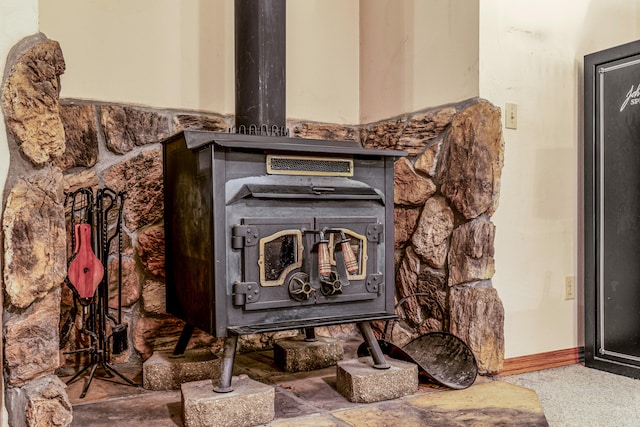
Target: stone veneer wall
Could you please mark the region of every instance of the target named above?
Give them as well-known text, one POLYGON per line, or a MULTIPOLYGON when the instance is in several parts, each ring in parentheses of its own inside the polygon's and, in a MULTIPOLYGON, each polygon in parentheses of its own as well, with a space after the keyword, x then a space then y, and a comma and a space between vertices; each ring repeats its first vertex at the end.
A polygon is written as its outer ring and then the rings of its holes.
MULTIPOLYGON (((81 356, 64 356, 63 351, 82 347, 81 337, 73 336, 64 349, 59 349, 59 319, 66 316, 72 297, 64 282, 69 251, 63 194, 81 187, 106 187, 126 192, 123 279, 124 320, 129 323, 129 350, 114 358, 113 362, 142 362, 156 350, 173 348, 184 323, 165 313, 162 160, 160 140, 185 128, 225 131, 234 118, 221 115, 59 99, 59 77, 66 69, 60 45, 39 34, 18 43, 8 58, 1 98, 12 152, 2 221, 4 306, 3 315, 6 395, 11 425, 70 425, 72 412, 63 383, 54 375, 65 367, 86 363, 81 356)), ((404 149, 410 154, 396 163, 395 253, 397 298, 421 291, 429 296, 409 299, 398 310, 403 320, 393 324, 391 339, 400 346, 425 332, 445 328, 466 341, 474 351, 482 374, 495 374, 501 369, 503 357, 503 307, 490 281, 494 271, 493 250, 494 227, 490 219, 498 204, 503 148, 499 110, 484 100, 474 99, 461 103, 414 113, 367 125, 349 126, 302 122, 288 122, 294 136, 361 141, 366 147, 404 149)), ((283 333, 241 337, 244 349, 268 348, 283 333)), ((220 349, 221 341, 197 332, 189 345, 220 349)), ((335 336, 356 334, 352 324, 321 331, 335 336)))
POLYGON ((490 220, 498 205, 504 146, 499 109, 486 101, 476 99, 446 107, 408 114, 397 118, 366 126, 363 132, 364 145, 374 148, 392 148, 406 150, 410 156, 395 162, 395 205, 396 291, 397 299, 408 298, 399 308, 403 321, 395 323, 388 339, 401 346, 429 331, 445 330, 459 337, 471 347, 477 360, 479 373, 492 375, 501 371, 504 354, 504 308, 490 280, 494 273, 494 241, 495 227, 490 220), (414 293, 427 294, 421 298, 409 297, 414 293))

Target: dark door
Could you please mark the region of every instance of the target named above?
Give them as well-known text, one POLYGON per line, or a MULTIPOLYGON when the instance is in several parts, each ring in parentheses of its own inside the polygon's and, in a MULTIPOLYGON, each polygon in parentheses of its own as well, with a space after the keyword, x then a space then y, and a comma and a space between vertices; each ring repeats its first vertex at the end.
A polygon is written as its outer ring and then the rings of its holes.
POLYGON ((585 182, 585 358, 587 366, 634 377, 640 377, 640 41, 585 56, 585 182))

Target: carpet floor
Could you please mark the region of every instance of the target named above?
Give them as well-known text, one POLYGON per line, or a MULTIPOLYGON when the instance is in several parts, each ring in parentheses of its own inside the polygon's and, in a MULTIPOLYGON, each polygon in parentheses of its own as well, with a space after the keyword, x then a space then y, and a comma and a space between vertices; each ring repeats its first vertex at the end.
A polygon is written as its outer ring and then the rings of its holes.
POLYGON ((588 368, 581 364, 562 367, 498 378, 499 380, 530 389, 536 392, 550 427, 586 427, 590 426, 601 427, 635 427, 640 426, 640 380, 617 375, 594 369, 588 368))

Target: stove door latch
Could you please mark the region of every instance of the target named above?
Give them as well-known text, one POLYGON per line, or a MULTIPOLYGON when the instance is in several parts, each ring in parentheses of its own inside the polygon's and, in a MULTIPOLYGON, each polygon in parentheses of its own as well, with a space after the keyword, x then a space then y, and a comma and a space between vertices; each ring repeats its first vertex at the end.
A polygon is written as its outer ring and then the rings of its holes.
POLYGON ((260 288, 256 282, 244 282, 236 281, 233 285, 233 304, 237 306, 242 306, 259 301, 260 297, 260 288))
POLYGON ((258 243, 259 239, 259 232, 258 228, 254 226, 242 225, 234 225, 232 231, 232 249, 241 249, 247 246, 254 246, 258 243))
POLYGON ((381 236, 384 231, 384 224, 376 223, 367 225, 366 230, 366 236, 368 241, 372 242, 377 243, 381 242, 381 236))
POLYGON ((366 284, 366 288, 369 293, 380 293, 383 285, 383 274, 379 273, 377 274, 370 274, 367 278, 366 284))

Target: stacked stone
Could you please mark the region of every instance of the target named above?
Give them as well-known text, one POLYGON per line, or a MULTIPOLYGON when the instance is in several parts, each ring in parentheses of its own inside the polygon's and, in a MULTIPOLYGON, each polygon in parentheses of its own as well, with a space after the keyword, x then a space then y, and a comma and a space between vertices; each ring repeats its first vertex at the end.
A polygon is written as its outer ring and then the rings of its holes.
POLYGON ((60 284, 66 276, 66 247, 64 210, 63 177, 61 171, 50 163, 65 150, 65 135, 59 112, 59 75, 64 72, 65 65, 60 46, 40 35, 24 41, 15 48, 7 63, 12 65, 2 90, 2 106, 8 130, 15 143, 12 147, 12 160, 16 158, 6 182, 12 186, 7 198, 2 222, 4 247, 3 280, 6 298, 3 309, 4 363, 6 402, 10 425, 37 425, 68 426, 72 419, 72 409, 63 384, 54 373, 59 363, 58 345, 59 341, 58 328, 60 308, 60 284), (18 146, 22 155, 16 153, 18 146))
POLYGON ((395 214, 396 286, 398 299, 417 293, 428 294, 423 297, 409 297, 398 309, 405 321, 393 325, 393 341, 401 346, 425 333, 443 329, 452 333, 467 343, 476 355, 480 374, 496 374, 502 367, 504 352, 504 309, 491 280, 494 273, 494 241, 495 227, 490 218, 498 205, 504 146, 501 129, 500 110, 484 100, 474 100, 469 103, 414 114, 369 126, 366 130, 365 144, 370 147, 407 150, 409 156, 396 162, 395 175, 395 214))

